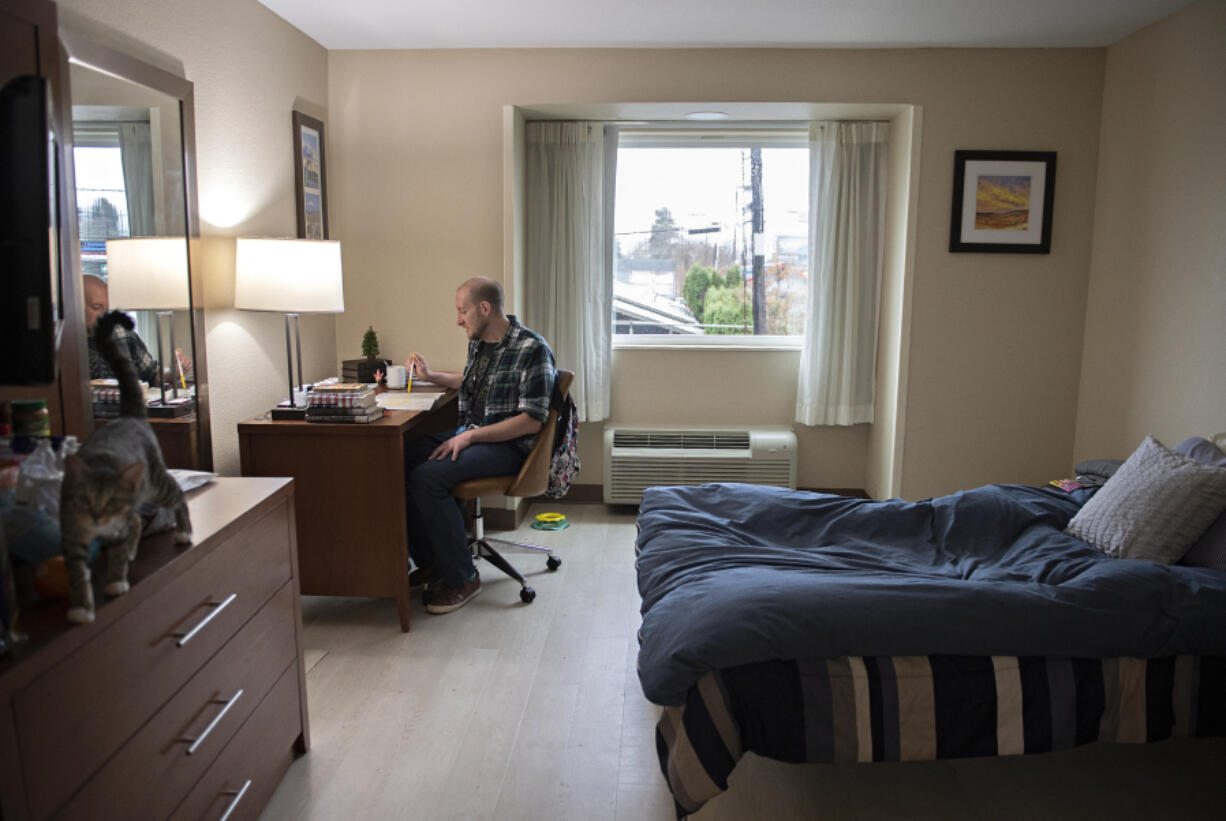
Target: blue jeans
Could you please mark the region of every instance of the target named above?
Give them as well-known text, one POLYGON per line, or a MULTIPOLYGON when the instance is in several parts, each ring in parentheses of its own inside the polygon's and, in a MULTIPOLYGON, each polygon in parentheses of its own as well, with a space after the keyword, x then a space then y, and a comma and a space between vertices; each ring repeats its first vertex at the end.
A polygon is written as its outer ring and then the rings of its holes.
POLYGON ((473 444, 461 451, 456 459, 430 460, 429 456, 438 445, 457 434, 455 430, 421 436, 406 447, 405 460, 407 499, 407 531, 410 555, 419 568, 433 566, 437 580, 453 588, 472 578, 476 572, 469 549, 462 510, 463 502, 450 495, 451 489, 463 481, 484 477, 515 475, 522 465, 525 455, 511 442, 473 444))

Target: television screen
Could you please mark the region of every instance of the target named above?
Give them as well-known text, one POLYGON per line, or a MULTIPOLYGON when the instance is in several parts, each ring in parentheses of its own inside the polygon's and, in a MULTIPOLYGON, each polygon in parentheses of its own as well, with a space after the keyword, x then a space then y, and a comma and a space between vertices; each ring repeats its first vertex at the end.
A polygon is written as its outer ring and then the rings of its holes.
POLYGON ((59 250, 58 165, 49 86, 45 78, 25 74, 9 80, 0 91, 0 385, 39 385, 56 381, 56 357, 61 326, 59 295, 59 250))

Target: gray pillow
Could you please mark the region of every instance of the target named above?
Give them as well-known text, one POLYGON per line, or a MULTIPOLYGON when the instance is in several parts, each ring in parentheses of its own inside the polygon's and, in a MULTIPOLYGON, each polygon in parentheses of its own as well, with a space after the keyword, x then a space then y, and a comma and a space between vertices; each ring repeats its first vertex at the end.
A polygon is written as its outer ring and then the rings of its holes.
MULTIPOLYGON (((1179 563, 1188 566, 1209 568, 1226 572, 1226 512, 1223 512, 1217 519, 1191 547, 1179 563)), ((1226 467, 1226 454, 1208 440, 1200 437, 1193 437, 1183 441, 1172 450, 1176 452, 1190 457, 1202 464, 1226 467)))
POLYGON ((1201 464, 1219 467, 1226 467, 1226 454, 1210 441, 1202 437, 1190 437, 1172 448, 1173 452, 1189 457, 1201 464))
POLYGON ((1226 508, 1226 469, 1200 464, 1194 460, 1170 451, 1150 435, 1071 520, 1065 532, 1087 542, 1106 554, 1122 558, 1140 558, 1168 565, 1180 559, 1191 545, 1226 508))

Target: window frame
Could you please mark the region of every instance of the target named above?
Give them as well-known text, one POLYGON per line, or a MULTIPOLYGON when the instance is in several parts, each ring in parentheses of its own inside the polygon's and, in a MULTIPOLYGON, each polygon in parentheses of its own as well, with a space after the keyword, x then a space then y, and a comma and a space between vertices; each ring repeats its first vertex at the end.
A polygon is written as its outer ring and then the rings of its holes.
MULTIPOLYGON (((618 130, 618 147, 695 149, 714 148, 787 148, 808 149, 810 140, 810 125, 807 121, 781 122, 725 122, 707 123, 650 122, 624 126, 618 130)), ((706 334, 698 335, 670 334, 615 334, 611 335, 613 349, 636 350, 657 349, 670 350, 702 349, 713 350, 800 350, 803 345, 803 335, 706 334)), ((615 268, 610 242, 610 255, 607 262, 610 272, 615 268)), ((611 185, 616 186, 615 175, 609 174, 611 185)), ((610 216, 610 232, 614 229, 610 216)))

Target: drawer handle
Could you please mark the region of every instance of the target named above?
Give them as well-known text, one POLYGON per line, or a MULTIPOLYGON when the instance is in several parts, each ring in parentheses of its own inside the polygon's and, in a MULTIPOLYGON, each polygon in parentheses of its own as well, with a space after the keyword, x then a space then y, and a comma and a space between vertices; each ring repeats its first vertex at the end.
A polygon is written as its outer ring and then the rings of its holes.
POLYGON ((218 821, 227 821, 251 785, 253 780, 248 779, 241 789, 237 791, 224 791, 222 795, 233 795, 234 797, 218 821))
POLYGON ((191 743, 186 752, 190 756, 196 751, 245 691, 240 689, 227 701, 215 699, 209 703, 224 703, 224 707, 217 714, 200 735, 196 737, 185 737, 178 740, 191 743))
POLYGON ((235 600, 237 594, 231 593, 224 601, 218 602, 208 602, 208 606, 216 608, 187 633, 178 633, 172 634, 178 637, 177 646, 181 647, 185 645, 203 628, 223 610, 235 600))

